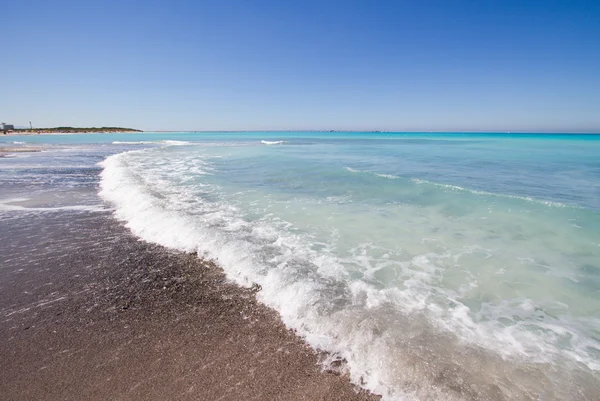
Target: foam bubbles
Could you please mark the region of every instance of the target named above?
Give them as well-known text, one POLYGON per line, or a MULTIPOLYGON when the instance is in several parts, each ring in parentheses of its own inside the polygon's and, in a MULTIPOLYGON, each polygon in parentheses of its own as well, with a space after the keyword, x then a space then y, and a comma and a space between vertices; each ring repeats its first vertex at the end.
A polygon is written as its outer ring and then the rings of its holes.
MULTIPOLYGON (((461 219, 450 219, 445 208, 391 204, 364 205, 358 202, 339 202, 339 195, 313 198, 278 192, 275 186, 262 193, 258 185, 249 188, 236 181, 228 187, 225 173, 220 170, 228 161, 226 156, 181 147, 174 153, 161 148, 132 151, 108 157, 102 164, 100 196, 115 207, 115 214, 140 238, 184 251, 194 251, 218 261, 230 279, 243 286, 260 285, 259 299, 279 312, 284 323, 306 339, 313 347, 330 353, 324 364, 343 359, 353 382, 393 400, 414 397, 425 399, 494 398, 492 394, 537 396, 545 387, 552 389, 558 399, 569 393, 568 385, 561 389, 561 378, 551 366, 562 366, 565 374, 581 367, 586 372, 597 370, 597 343, 589 333, 596 323, 586 319, 583 307, 550 300, 533 290, 537 287, 561 295, 562 278, 543 266, 555 267, 564 260, 559 253, 547 254, 549 237, 539 236, 546 230, 529 223, 529 216, 495 212, 490 219, 487 207, 476 208, 461 219), (515 230, 528 241, 523 247, 506 245, 515 230), (524 258, 515 266, 521 253, 528 252, 530 259, 524 258), (527 375, 514 367, 527 365, 527 375), (538 248, 537 237, 547 242, 538 248)), ((361 173, 347 166, 348 172, 361 173)))
POLYGON ((399 179, 400 177, 395 175, 389 174, 375 173, 367 171, 364 171, 356 169, 349 167, 344 167, 345 170, 354 173, 358 173, 369 174, 377 177, 396 180, 394 179, 399 179))
POLYGON ((278 145, 286 143, 288 141, 282 141, 284 140, 278 141, 271 141, 261 140, 261 143, 265 145, 278 145))

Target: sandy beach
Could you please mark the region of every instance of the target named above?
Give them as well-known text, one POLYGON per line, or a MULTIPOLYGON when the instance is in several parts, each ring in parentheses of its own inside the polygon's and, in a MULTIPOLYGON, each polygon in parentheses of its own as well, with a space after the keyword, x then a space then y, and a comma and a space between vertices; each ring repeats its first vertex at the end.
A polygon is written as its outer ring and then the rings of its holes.
POLYGON ((455 139, 441 135, 372 139, 369 134, 344 134, 344 138, 306 134, 184 134, 86 137, 6 138, 5 148, 42 148, 41 152, 12 154, 0 162, 0 397, 9 400, 33 399, 68 400, 91 399, 377 399, 349 382, 390 399, 455 400, 596 400, 599 389, 595 321, 587 319, 597 306, 598 199, 594 191, 597 138, 564 137, 509 138, 463 135, 455 139), (487 192, 411 178, 446 171, 442 154, 485 190, 506 185, 505 193, 487 192), (528 168, 519 184, 496 172, 512 168, 503 161, 516 156, 528 168), (498 142, 506 148, 495 164, 473 171, 473 159, 483 166, 498 142), (561 151, 578 171, 555 177, 563 162, 554 157, 561 151), (532 142, 547 150, 529 165, 532 142), (538 199, 513 195, 531 188, 540 190, 538 199), (536 188, 541 174, 559 186, 536 188), (388 158, 411 161, 408 165, 387 165, 388 158), (540 270, 541 263, 552 263, 556 270, 540 270), (474 148, 458 147, 471 140, 474 148))
POLYGON ((173 399, 238 400, 242 399, 329 400, 374 400, 378 398, 356 389, 341 372, 322 372, 317 354, 282 324, 277 314, 257 302, 253 290, 240 288, 227 282, 220 268, 210 261, 202 261, 195 255, 175 252, 137 240, 107 213, 54 214, 50 213, 4 219, 0 231, 0 391, 4 400, 40 399, 53 400, 108 399, 173 399), (32 236, 31 227, 38 227, 32 236))

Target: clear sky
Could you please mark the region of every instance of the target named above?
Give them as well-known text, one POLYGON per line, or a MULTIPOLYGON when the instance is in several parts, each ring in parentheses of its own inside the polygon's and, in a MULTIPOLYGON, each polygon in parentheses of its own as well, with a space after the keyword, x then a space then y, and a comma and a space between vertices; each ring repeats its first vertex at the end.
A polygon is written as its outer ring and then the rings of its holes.
POLYGON ((307 129, 433 131, 529 131, 600 132, 600 1, 472 0, 262 1, 258 0, 172 1, 3 1, 0 10, 0 121, 26 126, 30 120, 38 127, 63 125, 82 126, 116 125, 151 130, 302 130, 307 129))

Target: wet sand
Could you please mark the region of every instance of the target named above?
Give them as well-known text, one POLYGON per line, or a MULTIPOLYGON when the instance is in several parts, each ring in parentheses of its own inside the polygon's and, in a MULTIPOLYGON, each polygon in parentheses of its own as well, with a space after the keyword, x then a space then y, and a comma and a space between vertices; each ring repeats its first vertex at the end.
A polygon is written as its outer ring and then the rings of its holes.
POLYGON ((355 388, 340 372, 323 372, 318 364, 319 356, 282 324, 277 314, 256 301, 253 290, 240 288, 227 282, 221 270, 211 262, 202 261, 195 255, 179 253, 139 241, 107 213, 51 213, 26 215, 2 220, 0 226, 0 393, 3 400, 43 399, 49 400, 111 399, 136 400, 164 399, 243 400, 375 400, 379 398, 355 388))
POLYGON ((0 147, 0 157, 4 157, 9 154, 16 153, 41 152, 42 148, 38 147, 0 147))

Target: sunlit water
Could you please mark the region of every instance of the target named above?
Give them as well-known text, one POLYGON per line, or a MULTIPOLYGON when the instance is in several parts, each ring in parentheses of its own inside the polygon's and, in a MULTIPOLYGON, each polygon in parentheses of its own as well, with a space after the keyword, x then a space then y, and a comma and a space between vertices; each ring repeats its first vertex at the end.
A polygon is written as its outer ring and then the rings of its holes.
POLYGON ((596 399, 600 385, 600 136, 310 133, 244 133, 235 134, 148 134, 25 138, 12 141, 53 143, 47 152, 0 160, 0 212, 5 214, 62 207, 111 208, 140 238, 217 259, 231 279, 245 286, 260 284, 259 299, 279 312, 285 322, 314 347, 329 352, 327 364, 341 359, 354 382, 392 399, 596 399), (98 185, 105 204, 95 195, 98 185))

